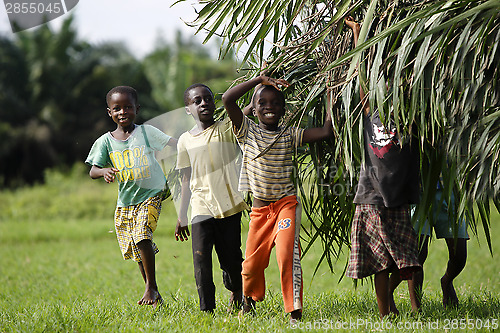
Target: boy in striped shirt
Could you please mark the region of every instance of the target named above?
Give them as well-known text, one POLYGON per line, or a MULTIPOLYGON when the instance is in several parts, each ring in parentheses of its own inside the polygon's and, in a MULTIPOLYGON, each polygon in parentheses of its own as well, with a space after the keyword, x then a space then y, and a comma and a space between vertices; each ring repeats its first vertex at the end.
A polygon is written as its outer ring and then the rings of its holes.
POLYGON ((281 276, 281 283, 285 312, 291 313, 291 322, 302 318, 302 272, 300 262, 300 253, 299 236, 301 211, 292 179, 293 171, 292 157, 294 149, 304 144, 324 140, 332 135, 332 121, 328 111, 323 127, 305 129, 290 127, 283 130, 279 123, 285 112, 285 98, 277 85, 288 86, 286 81, 263 76, 259 76, 227 90, 222 97, 225 108, 232 122, 235 134, 243 153, 243 163, 239 183, 239 190, 252 192, 253 203, 242 272, 244 301, 242 314, 252 311, 256 301, 263 301, 265 294, 265 279, 264 270, 268 266, 271 249, 276 245, 276 254, 281 276), (251 110, 258 119, 258 124, 246 117, 236 102, 255 86, 255 91, 252 98, 251 110))

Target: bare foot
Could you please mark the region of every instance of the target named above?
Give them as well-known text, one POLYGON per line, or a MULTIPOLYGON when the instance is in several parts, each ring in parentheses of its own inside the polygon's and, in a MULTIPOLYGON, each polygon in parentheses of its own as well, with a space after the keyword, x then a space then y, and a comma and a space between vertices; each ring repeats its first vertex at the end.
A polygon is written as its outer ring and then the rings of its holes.
POLYGON ((142 298, 137 302, 140 305, 153 305, 153 307, 156 307, 157 305, 162 303, 162 299, 160 294, 157 290, 153 289, 146 289, 144 294, 142 298))
POLYGON ((447 279, 444 275, 441 279, 441 286, 443 294, 443 300, 442 298, 444 308, 450 307, 454 307, 458 306, 459 302, 457 295, 452 282, 447 279))
POLYGON ((298 321, 302 319, 302 310, 298 309, 300 310, 295 310, 290 313, 290 324, 296 324, 297 322, 298 321))
POLYGON ((231 292, 229 304, 229 305, 226 312, 231 313, 235 310, 240 309, 242 308, 243 298, 242 292, 240 289, 239 291, 233 292, 231 292))
POLYGON ((399 311, 396 306, 395 304, 394 297, 391 293, 389 299, 389 313, 391 313, 397 316, 399 315, 399 311))
POLYGON ((249 313, 255 314, 255 306, 256 302, 252 299, 252 297, 245 296, 244 298, 243 296, 243 302, 242 309, 239 311, 238 316, 241 317, 245 316, 248 312, 249 313))

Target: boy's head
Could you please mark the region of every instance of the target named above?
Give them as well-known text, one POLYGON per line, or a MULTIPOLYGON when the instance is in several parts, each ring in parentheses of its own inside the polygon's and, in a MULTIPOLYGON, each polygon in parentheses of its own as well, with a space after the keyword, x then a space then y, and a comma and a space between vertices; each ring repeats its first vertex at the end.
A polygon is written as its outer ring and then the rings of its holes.
POLYGON ((116 93, 123 94, 129 94, 130 96, 133 100, 136 105, 138 105, 138 96, 137 92, 133 87, 127 86, 116 86, 109 91, 106 96, 106 101, 109 108, 109 103, 112 95, 116 93))
POLYGON ((140 106, 138 103, 138 96, 136 91, 134 88, 127 86, 118 86, 111 89, 106 96, 108 114, 118 126, 125 128, 134 124, 135 118, 140 106))
POLYGON ((196 83, 187 88, 184 93, 184 100, 186 112, 191 115, 192 115, 196 122, 201 122, 202 123, 211 125, 214 121, 213 117, 215 110, 215 104, 214 97, 213 93, 209 87, 205 85, 200 83, 196 83))
POLYGON ((285 115, 285 97, 281 91, 270 85, 257 85, 252 98, 253 113, 258 118, 260 126, 272 130, 276 130, 280 120, 285 115))

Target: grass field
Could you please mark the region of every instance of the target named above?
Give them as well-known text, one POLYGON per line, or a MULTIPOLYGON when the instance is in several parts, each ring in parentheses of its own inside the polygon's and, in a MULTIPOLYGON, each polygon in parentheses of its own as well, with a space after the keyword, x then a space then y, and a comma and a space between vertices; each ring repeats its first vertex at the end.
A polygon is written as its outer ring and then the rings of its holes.
MULTIPOLYGON (((273 257, 266 273, 268 290, 264 301, 258 304, 256 316, 240 319, 235 315, 225 314, 228 292, 223 288, 220 270, 214 257, 214 268, 217 291, 217 309, 214 317, 199 312, 197 294, 194 282, 190 243, 175 243, 173 232, 176 218, 175 209, 171 201, 165 201, 155 240, 160 250, 156 258, 158 284, 166 305, 157 309, 135 305, 143 291, 143 284, 136 263, 122 260, 113 230, 112 216, 116 197, 116 188, 83 176, 82 168, 78 167, 68 174, 50 173, 46 185, 27 189, 0 192, 0 332, 144 332, 160 331, 185 332, 252 331, 261 332, 306 330, 311 331, 371 331, 389 327, 391 331, 448 331, 473 330, 491 331, 500 324, 500 264, 499 259, 500 216, 495 211, 492 217, 493 258, 489 251, 482 230, 468 242, 468 263, 455 283, 461 304, 458 309, 443 310, 439 280, 445 269, 447 253, 444 241, 434 240, 430 245, 430 252, 425 267, 424 299, 421 314, 413 316, 408 313, 410 308, 406 285, 401 285, 396 296, 401 316, 389 322, 379 321, 374 291, 369 279, 355 289, 351 279, 338 280, 345 264, 345 257, 341 258, 335 268, 335 274, 330 273, 328 267, 322 266, 313 278, 312 273, 321 252, 319 244, 303 258, 304 284, 304 317, 298 328, 290 326, 283 310, 277 266, 273 257)), ((245 237, 248 224, 245 220, 243 232, 245 237)))

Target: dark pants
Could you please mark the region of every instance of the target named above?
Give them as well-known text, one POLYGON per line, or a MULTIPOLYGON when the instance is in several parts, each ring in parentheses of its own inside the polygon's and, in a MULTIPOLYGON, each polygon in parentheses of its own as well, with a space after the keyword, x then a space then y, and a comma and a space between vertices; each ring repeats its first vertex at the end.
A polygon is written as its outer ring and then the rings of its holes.
POLYGON ((200 301, 200 310, 205 311, 215 309, 215 286, 213 282, 212 263, 212 250, 214 246, 217 254, 220 266, 223 272, 223 282, 226 289, 235 292, 241 290, 242 286, 241 265, 243 260, 241 249, 241 212, 222 219, 216 219, 209 216, 197 216, 192 219, 192 247, 195 278, 200 301))

